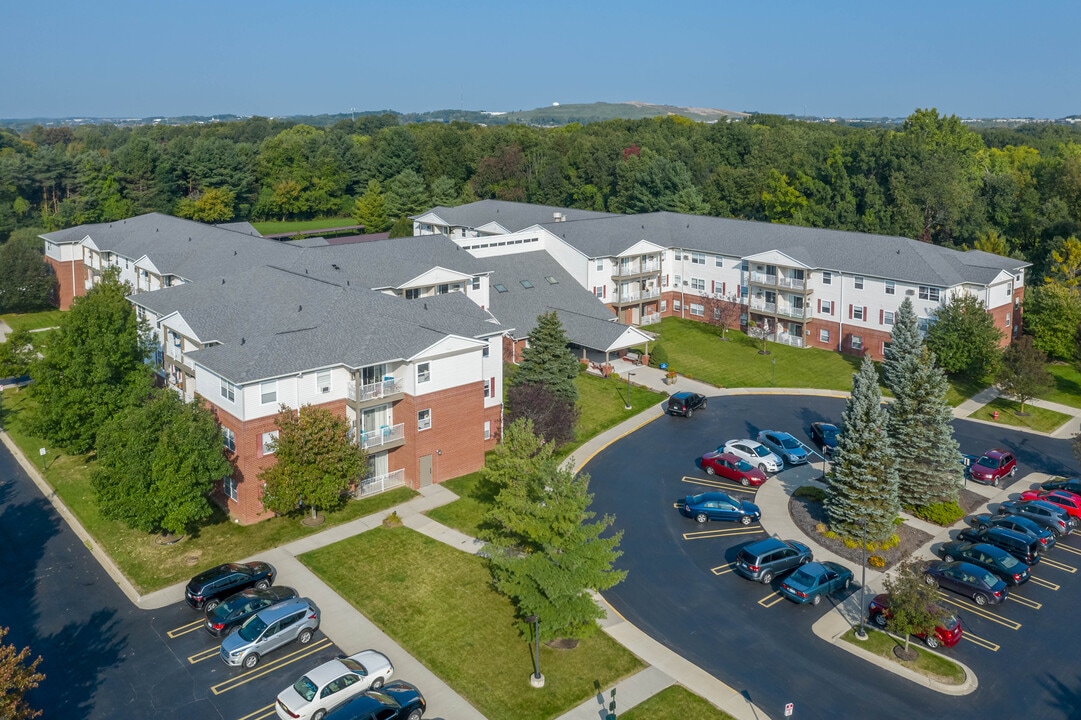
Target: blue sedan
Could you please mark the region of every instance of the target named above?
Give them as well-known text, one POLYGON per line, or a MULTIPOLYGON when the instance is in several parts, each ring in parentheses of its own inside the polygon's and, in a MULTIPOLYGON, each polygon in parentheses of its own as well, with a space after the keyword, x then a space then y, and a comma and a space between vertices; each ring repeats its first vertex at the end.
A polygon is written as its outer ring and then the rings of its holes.
POLYGON ((744 525, 748 525, 752 522, 760 519, 761 513, 756 504, 743 500, 737 500, 722 492, 707 492, 678 499, 675 504, 681 514, 700 523, 704 523, 708 520, 717 520, 738 522, 744 525))
POLYGON ((852 571, 839 564, 828 561, 807 563, 801 567, 781 584, 780 591, 785 597, 799 604, 811 603, 815 605, 820 604, 822 597, 838 590, 844 590, 850 586, 853 576, 852 571))

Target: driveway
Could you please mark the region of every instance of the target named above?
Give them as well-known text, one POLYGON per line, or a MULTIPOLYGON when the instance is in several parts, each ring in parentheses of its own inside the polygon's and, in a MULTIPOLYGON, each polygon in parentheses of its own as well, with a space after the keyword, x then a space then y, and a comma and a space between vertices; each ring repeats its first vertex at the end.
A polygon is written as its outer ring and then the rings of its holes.
MULTIPOLYGON (((586 465, 595 497, 593 510, 616 515, 616 529, 624 531, 620 567, 630 571, 626 581, 603 595, 629 621, 738 690, 773 717, 783 717, 785 704, 794 702, 795 718, 1023 717, 1070 718, 1081 704, 1081 678, 1060 628, 1071 623, 1077 594, 1081 592, 1081 538, 1071 538, 1034 571, 1036 580, 1023 587, 1007 605, 982 611, 958 596, 943 596, 960 615, 971 639, 947 652, 973 668, 981 681, 975 693, 961 698, 940 695, 863 661, 818 639, 810 628, 832 605, 800 606, 779 598, 771 588, 736 577, 729 568, 740 545, 766 536, 760 528, 721 523, 698 525, 673 509, 675 498, 709 489, 718 482, 697 468, 695 459, 731 437, 753 437, 760 429, 784 429, 805 440, 808 425, 815 420, 839 421, 845 401, 830 398, 743 395, 712 398, 707 410, 690 419, 662 417, 605 449, 586 465)), ((956 421, 954 430, 963 452, 977 454, 998 444, 1014 449, 1021 464, 1015 488, 1028 472, 1067 473, 1075 466, 1068 442, 967 421, 956 421)), ((720 480, 723 489, 738 497, 754 496, 720 480)), ((816 469, 804 465, 785 473, 816 475, 816 469)))

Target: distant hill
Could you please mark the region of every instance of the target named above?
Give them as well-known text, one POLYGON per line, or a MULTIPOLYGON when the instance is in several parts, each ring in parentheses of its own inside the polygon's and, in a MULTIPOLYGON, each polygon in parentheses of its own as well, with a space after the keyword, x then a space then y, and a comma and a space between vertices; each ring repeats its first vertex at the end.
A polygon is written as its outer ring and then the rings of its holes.
MULTIPOLYGON (((748 113, 708 108, 695 108, 639 102, 613 103, 598 102, 586 104, 562 104, 527 110, 500 112, 481 112, 481 119, 473 121, 489 124, 519 123, 537 126, 560 126, 577 122, 584 124, 615 119, 637 119, 673 115, 685 117, 695 121, 712 122, 728 118, 739 119, 749 117, 748 113)), ((424 113, 431 120, 437 119, 442 112, 424 113)))

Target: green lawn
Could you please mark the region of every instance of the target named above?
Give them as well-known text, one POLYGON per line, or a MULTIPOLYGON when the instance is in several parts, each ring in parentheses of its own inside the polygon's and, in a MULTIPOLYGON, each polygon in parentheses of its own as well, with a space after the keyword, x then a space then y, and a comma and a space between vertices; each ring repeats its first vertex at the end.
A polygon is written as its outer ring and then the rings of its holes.
MULTIPOLYGON (((248 526, 235 525, 220 511, 210 523, 191 536, 173 545, 159 545, 155 536, 132 530, 123 523, 102 518, 88 480, 93 461, 84 456, 71 456, 50 450, 46 457, 47 464, 46 479, 60 497, 142 594, 191 577, 200 570, 228 561, 234 561, 280 545, 329 527, 397 505, 416 495, 411 489, 402 488, 361 500, 351 501, 339 510, 327 512, 325 525, 315 528, 306 527, 295 517, 279 517, 248 526)), ((38 449, 47 445, 43 440, 29 436, 23 431, 21 419, 31 401, 27 392, 8 390, 3 397, 3 425, 26 456, 36 463, 39 458, 38 449)))
POLYGON ((17 313, 0 314, 0 320, 2 320, 14 330, 35 330, 57 326, 64 313, 59 310, 47 310, 38 312, 21 314, 17 313))
POLYGON ((1081 375, 1073 365, 1062 363, 1055 363, 1048 367, 1054 379, 1054 388, 1041 398, 1048 401, 1081 408, 1081 375))
POLYGON ((972 418, 990 421, 1016 427, 1026 427, 1041 432, 1050 433, 1069 420, 1071 416, 1051 410, 1034 406, 1030 403, 1026 404, 1025 411, 1027 415, 1019 415, 1020 409, 1020 403, 1000 397, 985 405, 968 416, 972 418), (994 411, 998 412, 997 421, 993 416, 994 411))
POLYGON ((290 221, 282 222, 272 221, 251 223, 260 234, 267 235, 272 235, 276 234, 350 226, 358 224, 350 217, 336 217, 302 221, 290 221))
POLYGON ((493 499, 490 495, 483 493, 480 484, 481 472, 476 472, 442 483, 442 485, 458 495, 459 499, 446 505, 434 508, 425 513, 434 520, 476 538, 484 515, 491 506, 493 499))
POLYGON ((948 376, 948 382, 949 386, 946 396, 946 400, 951 407, 955 407, 992 385, 991 380, 987 378, 981 379, 973 379, 966 376, 958 376, 954 377, 948 376))
POLYGON ((910 648, 915 649, 919 656, 917 660, 911 662, 899 660, 893 653, 893 648, 904 645, 902 641, 886 633, 867 628, 868 639, 864 641, 855 640, 854 630, 849 630, 843 635, 842 639, 870 652, 944 683, 958 685, 965 680, 965 672, 961 667, 949 659, 929 652, 923 649, 918 640, 912 640, 910 648))
POLYGON ((543 689, 533 689, 527 679, 533 670, 529 638, 523 638, 516 628, 512 603, 491 588, 491 577, 485 561, 405 528, 378 528, 301 556, 300 560, 410 653, 449 684, 490 720, 544 719, 559 716, 595 694, 594 682, 605 688, 643 668, 642 662, 600 631, 573 650, 557 650, 541 645, 540 668, 547 681, 543 689))
MULTIPOLYGON (((685 720, 690 717, 699 720, 734 720, 732 716, 714 707, 711 703, 678 685, 672 685, 624 713, 619 711, 619 695, 616 696, 616 711, 620 720, 685 720)), ((606 701, 611 702, 611 697, 606 695, 606 701)))

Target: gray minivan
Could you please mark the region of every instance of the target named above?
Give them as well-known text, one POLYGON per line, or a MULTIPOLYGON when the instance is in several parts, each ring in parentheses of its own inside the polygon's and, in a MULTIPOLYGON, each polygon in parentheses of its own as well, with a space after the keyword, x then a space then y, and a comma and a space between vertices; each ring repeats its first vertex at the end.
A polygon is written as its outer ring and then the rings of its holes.
POLYGON ((812 551, 807 545, 791 540, 786 541, 774 538, 767 539, 750 544, 740 550, 737 556, 734 571, 745 578, 769 584, 775 576, 800 566, 812 560, 812 551))
POLYGON ((231 666, 242 666, 250 669, 257 665, 262 655, 295 640, 304 645, 311 641, 319 626, 320 614, 318 607, 309 598, 295 598, 267 608, 252 616, 235 631, 226 637, 221 644, 220 654, 224 662, 231 666))

